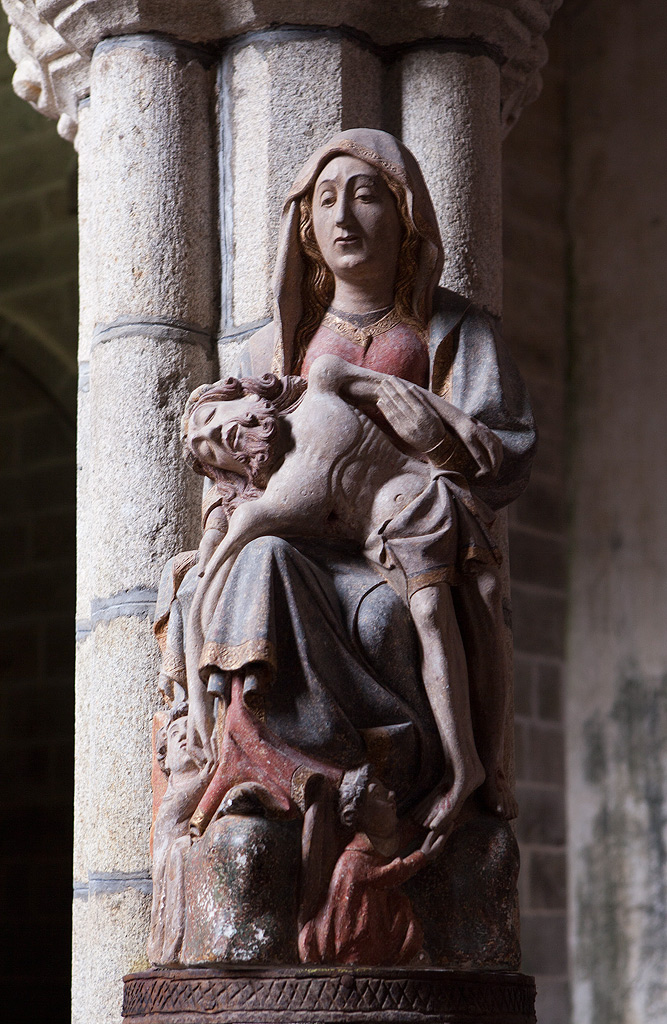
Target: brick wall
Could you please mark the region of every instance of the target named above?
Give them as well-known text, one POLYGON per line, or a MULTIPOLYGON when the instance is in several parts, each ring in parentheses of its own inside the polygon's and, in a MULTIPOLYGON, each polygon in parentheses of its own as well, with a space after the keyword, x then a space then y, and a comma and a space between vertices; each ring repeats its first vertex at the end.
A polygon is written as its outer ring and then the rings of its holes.
POLYGON ((504 144, 504 161, 505 334, 529 386, 540 431, 540 445, 530 486, 510 511, 510 545, 515 653, 516 765, 520 814, 517 829, 522 855, 520 886, 524 970, 538 977, 538 1024, 565 1024, 570 1017, 567 976, 563 678, 566 567, 564 430, 567 347, 567 240, 565 228, 565 88, 561 21, 557 15, 547 38, 550 60, 544 71, 544 90, 539 100, 524 111, 518 125, 504 144))

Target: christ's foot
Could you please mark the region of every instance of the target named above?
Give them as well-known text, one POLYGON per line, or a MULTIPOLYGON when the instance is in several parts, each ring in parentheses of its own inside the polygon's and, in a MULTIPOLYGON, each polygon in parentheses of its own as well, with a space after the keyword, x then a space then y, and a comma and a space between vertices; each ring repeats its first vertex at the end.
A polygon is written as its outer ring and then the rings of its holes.
POLYGON ((478 761, 475 766, 464 772, 459 772, 453 784, 450 789, 440 788, 430 795, 417 809, 424 826, 439 835, 447 835, 453 826, 459 813, 468 797, 480 786, 484 779, 484 772, 478 761))

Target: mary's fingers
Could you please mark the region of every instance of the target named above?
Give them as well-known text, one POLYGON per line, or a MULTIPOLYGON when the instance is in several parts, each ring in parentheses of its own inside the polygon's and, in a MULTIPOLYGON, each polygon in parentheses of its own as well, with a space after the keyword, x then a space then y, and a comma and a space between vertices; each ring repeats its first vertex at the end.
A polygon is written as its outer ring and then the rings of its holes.
POLYGON ((397 426, 404 422, 406 417, 405 409, 400 405, 392 395, 384 395, 379 398, 377 402, 377 407, 389 422, 397 426))
POLYGON ((391 392, 392 398, 395 402, 400 414, 403 418, 423 421, 425 415, 432 419, 434 414, 428 403, 418 391, 408 388, 400 388, 391 392))

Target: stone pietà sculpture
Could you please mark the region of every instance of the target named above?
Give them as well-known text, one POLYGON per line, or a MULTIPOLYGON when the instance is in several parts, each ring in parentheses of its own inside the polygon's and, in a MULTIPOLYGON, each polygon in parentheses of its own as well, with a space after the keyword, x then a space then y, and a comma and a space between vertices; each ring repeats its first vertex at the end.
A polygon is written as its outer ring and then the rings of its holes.
POLYGON ((509 696, 499 550, 493 531, 494 513, 518 496, 528 479, 536 437, 527 394, 492 318, 463 298, 438 286, 444 256, 432 203, 416 160, 402 144, 384 132, 358 128, 343 133, 310 156, 284 204, 274 278, 275 318, 247 341, 235 375, 194 391, 183 416, 183 452, 195 471, 209 479, 203 502, 201 545, 170 560, 162 576, 154 625, 162 653, 160 686, 170 711, 154 752, 170 776, 154 825, 154 895, 149 955, 154 964, 335 964, 517 968, 516 845, 509 822, 516 814, 504 745, 509 696))

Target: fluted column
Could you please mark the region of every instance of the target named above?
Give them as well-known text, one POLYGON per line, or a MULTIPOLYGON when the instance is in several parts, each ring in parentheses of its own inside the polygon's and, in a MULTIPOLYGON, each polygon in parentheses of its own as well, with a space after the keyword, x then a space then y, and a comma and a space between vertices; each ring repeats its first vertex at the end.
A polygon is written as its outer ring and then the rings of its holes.
POLYGON ((80 112, 79 154, 81 173, 81 274, 79 560, 76 758, 74 964, 74 1020, 82 1024, 118 1019, 123 973, 146 962, 144 952, 150 904, 149 830, 151 821, 150 722, 156 704, 157 654, 150 623, 161 566, 175 552, 196 545, 200 495, 179 451, 179 419, 188 391, 215 373, 212 361, 218 302, 214 148, 210 60, 198 50, 146 35, 124 37, 99 43, 92 60, 90 100, 80 112))
POLYGON ((382 127, 382 65, 377 53, 363 43, 339 32, 293 28, 254 33, 231 45, 222 56, 220 81, 222 197, 221 220, 223 232, 221 362, 233 360, 239 341, 272 315, 271 279, 282 203, 299 167, 316 147, 341 130, 363 124, 370 127, 382 127))
POLYGON ((502 307, 502 247, 500 72, 497 62, 473 48, 468 52, 427 44, 409 52, 401 61, 402 139, 415 154, 424 172, 438 216, 445 252, 442 284, 464 295, 498 316, 502 307))

